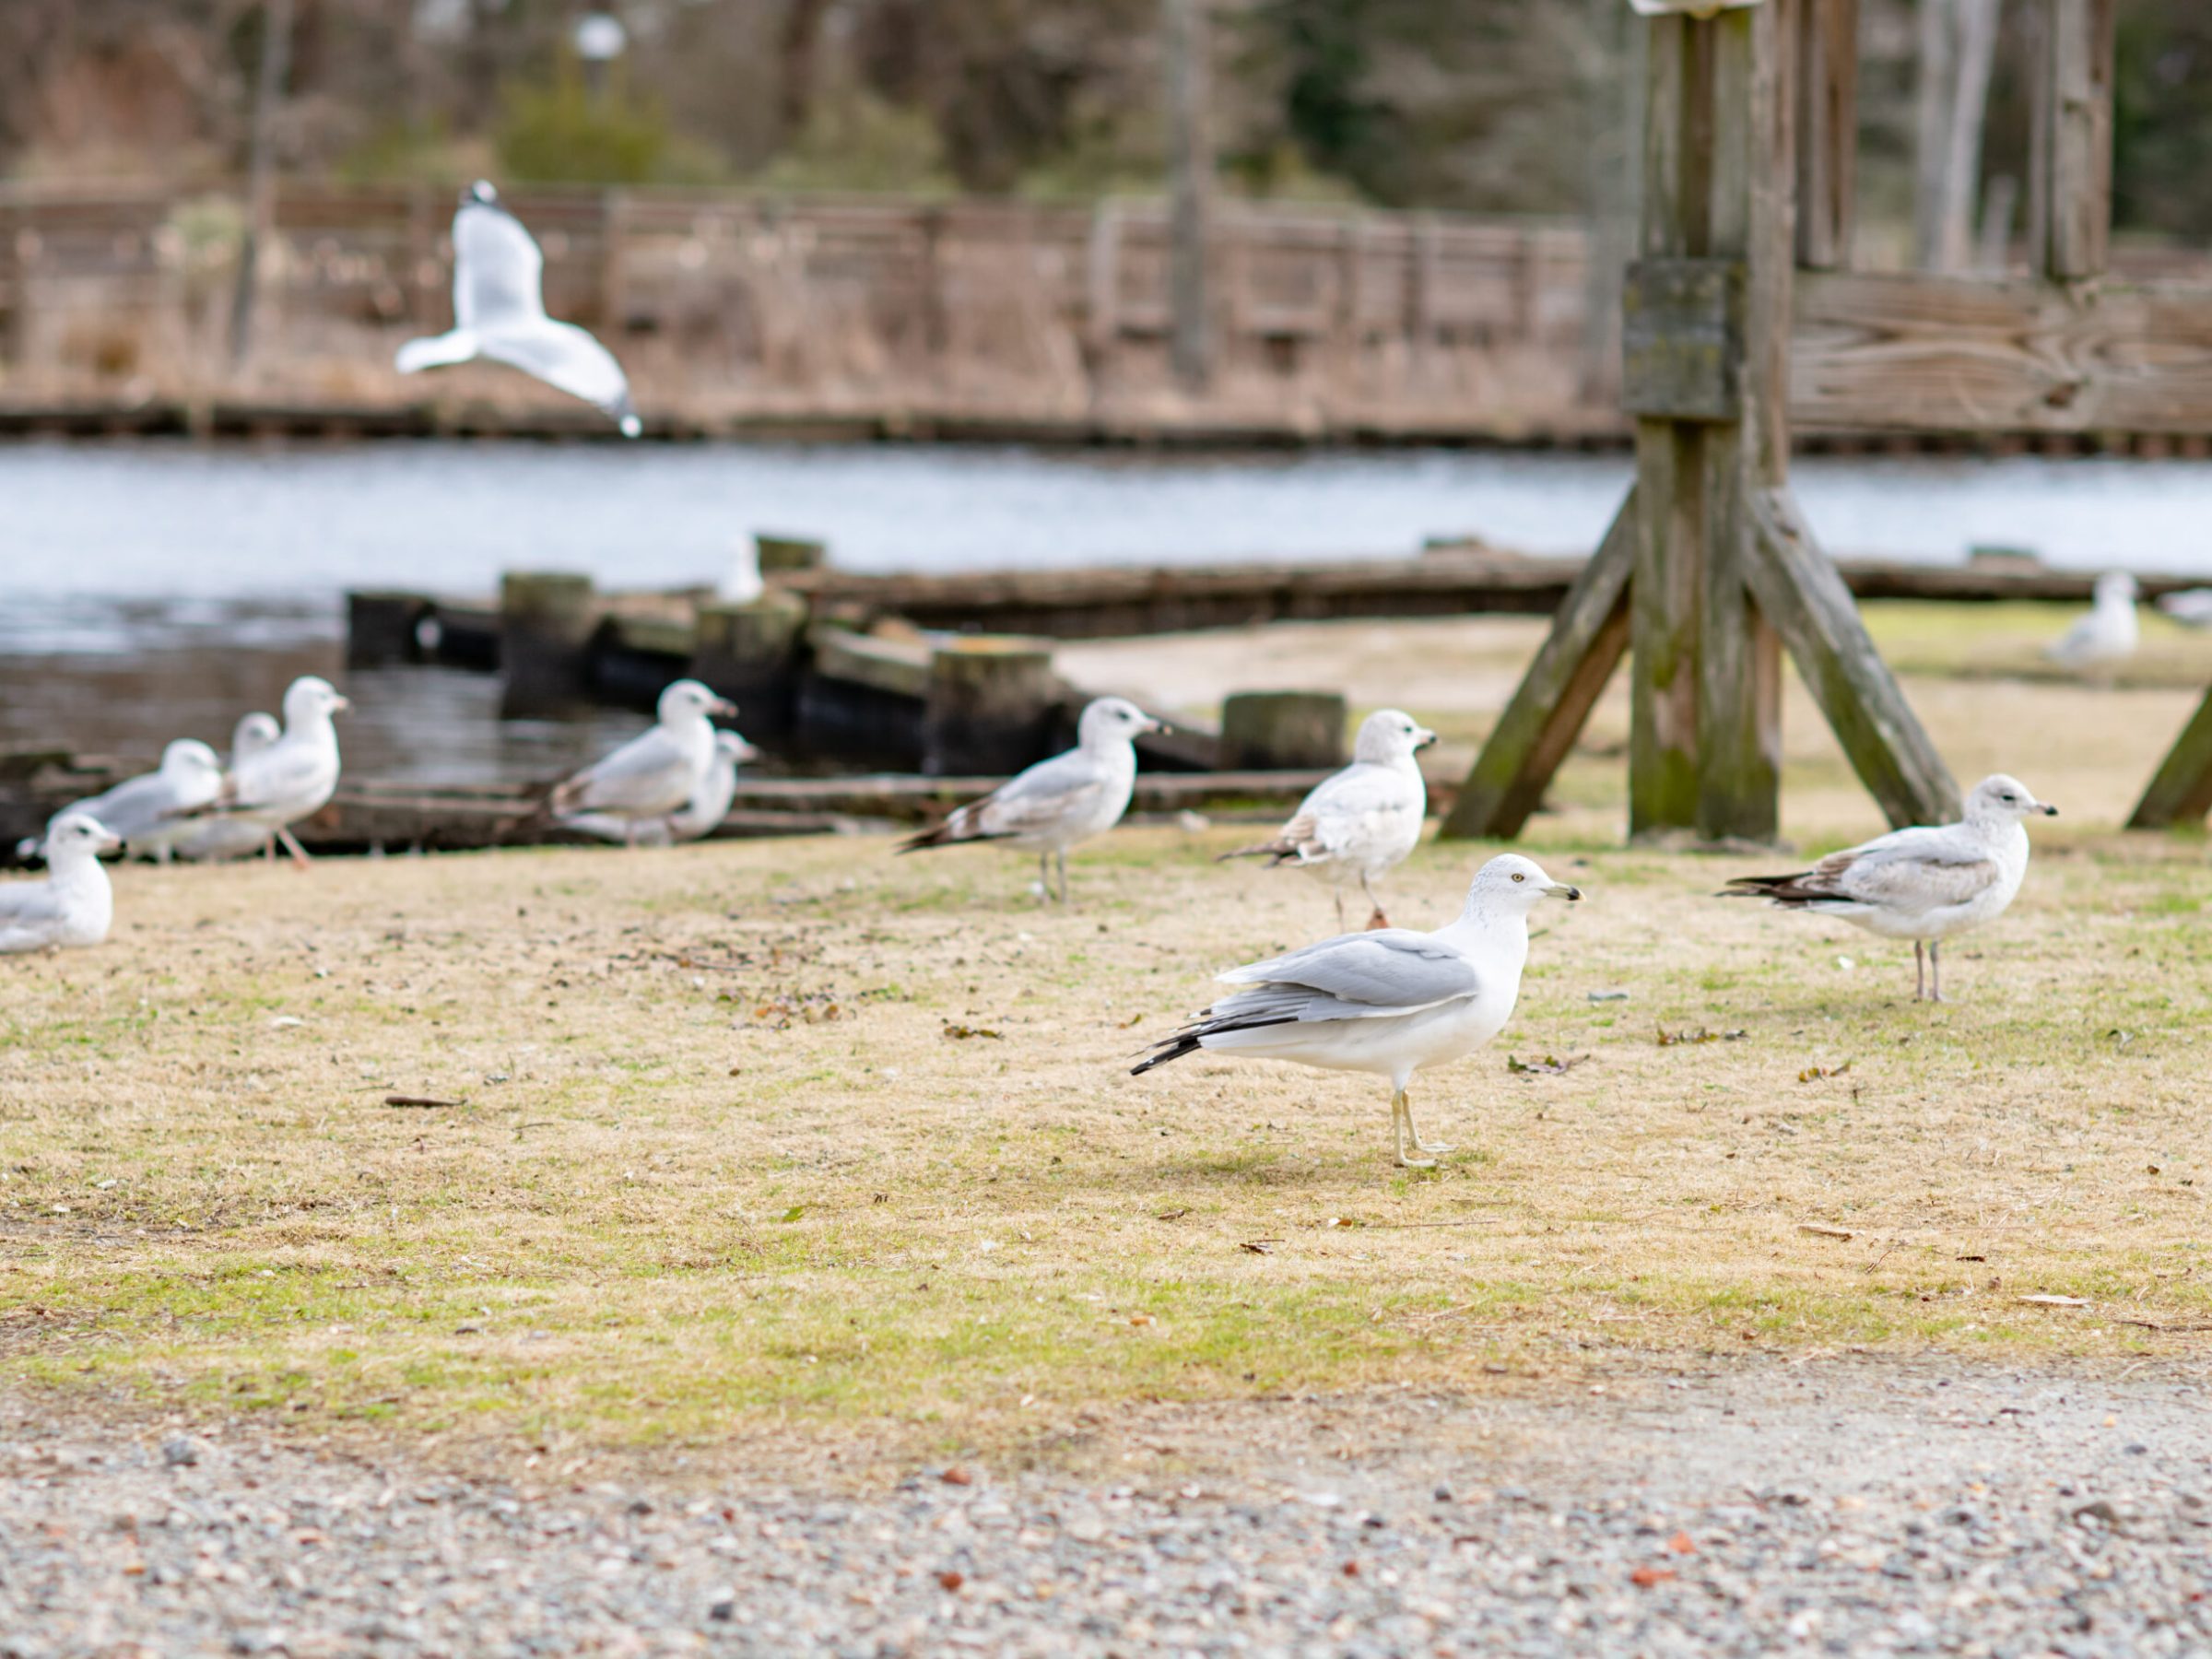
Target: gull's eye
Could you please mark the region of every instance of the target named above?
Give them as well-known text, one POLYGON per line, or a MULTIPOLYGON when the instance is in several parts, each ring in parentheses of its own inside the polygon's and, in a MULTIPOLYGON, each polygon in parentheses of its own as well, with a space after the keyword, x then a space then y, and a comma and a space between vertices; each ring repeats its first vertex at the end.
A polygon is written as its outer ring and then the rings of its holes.
POLYGON ((1523 873, 1516 872, 1512 875, 1512 879, 1516 882, 1522 882, 1526 878, 1523 873))

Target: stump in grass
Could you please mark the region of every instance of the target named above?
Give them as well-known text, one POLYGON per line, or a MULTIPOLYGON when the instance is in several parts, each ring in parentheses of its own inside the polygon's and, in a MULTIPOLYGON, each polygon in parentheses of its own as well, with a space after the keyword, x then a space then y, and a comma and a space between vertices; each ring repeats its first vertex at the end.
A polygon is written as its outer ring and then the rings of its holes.
POLYGON ((500 659, 504 678, 501 704, 502 718, 559 713, 590 702, 591 645, 602 617, 592 578, 570 572, 509 572, 502 577, 500 598, 500 659))
POLYGON ((827 565, 827 543, 819 539, 759 533, 755 535, 759 569, 764 576, 779 572, 811 571, 827 565))
POLYGON ((1223 770, 1300 770, 1336 768, 1346 762, 1347 700, 1342 693, 1313 691, 1236 692, 1224 700, 1218 761, 1223 770))
POLYGON ((1042 758, 1061 691, 1053 674, 1052 653, 1047 643, 1020 636, 968 636, 941 646, 932 656, 923 719, 923 771, 933 775, 998 774, 1013 772, 1042 758))
POLYGON ((771 742, 789 734, 808 607, 802 597, 771 589, 757 600, 745 605, 702 604, 696 610, 697 632, 690 674, 738 705, 737 728, 756 741, 771 742))

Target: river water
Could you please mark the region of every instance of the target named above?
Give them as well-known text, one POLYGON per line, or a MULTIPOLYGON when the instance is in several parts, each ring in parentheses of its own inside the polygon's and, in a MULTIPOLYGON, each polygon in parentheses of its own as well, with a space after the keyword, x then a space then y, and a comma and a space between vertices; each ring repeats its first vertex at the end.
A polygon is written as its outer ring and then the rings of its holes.
MULTIPOLYGON (((1586 550, 1602 532, 1629 480, 1626 456, 1417 451, 1178 457, 984 448, 618 445, 421 441, 339 446, 31 443, 0 447, 0 745, 46 742, 147 756, 170 735, 220 738, 243 708, 271 707, 295 672, 337 673, 344 591, 357 585, 488 593, 507 568, 584 570, 611 588, 711 582, 755 529, 825 536, 839 565, 869 571, 1407 556, 1430 537, 1473 534, 1502 547, 1549 554, 1586 550)), ((1798 464, 1796 484, 1815 528, 1837 553, 1948 563, 1977 543, 2029 547, 2057 566, 2200 571, 2212 578, 2212 464, 2183 462, 1812 458, 1798 464)), ((536 775, 630 727, 620 715, 583 726, 499 725, 488 677, 406 669, 352 687, 363 710, 348 731, 348 764, 380 774, 431 778, 536 775)))

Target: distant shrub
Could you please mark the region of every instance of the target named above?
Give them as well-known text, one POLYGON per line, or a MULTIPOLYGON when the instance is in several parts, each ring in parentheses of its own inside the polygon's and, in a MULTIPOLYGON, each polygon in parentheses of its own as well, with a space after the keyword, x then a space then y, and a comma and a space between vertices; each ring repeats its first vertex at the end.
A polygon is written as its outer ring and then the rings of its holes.
POLYGON ((549 86, 511 85, 504 92, 493 140, 502 175, 521 182, 584 183, 711 182, 725 171, 711 149, 673 135, 665 109, 656 100, 632 98, 618 65, 609 75, 607 86, 595 91, 586 86, 581 66, 573 57, 563 57, 549 86))
POLYGON ((792 193, 824 192, 896 193, 922 196, 947 196, 956 190, 941 135, 926 112, 894 105, 864 92, 854 92, 818 103, 795 142, 758 175, 754 182, 766 188, 792 193))

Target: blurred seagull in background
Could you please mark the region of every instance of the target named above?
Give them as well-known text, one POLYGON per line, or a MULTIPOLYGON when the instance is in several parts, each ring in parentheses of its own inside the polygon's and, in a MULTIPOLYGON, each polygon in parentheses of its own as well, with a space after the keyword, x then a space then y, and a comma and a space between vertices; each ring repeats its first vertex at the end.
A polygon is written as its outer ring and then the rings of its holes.
MULTIPOLYGON (((184 820, 172 844, 178 857, 197 861, 213 861, 244 856, 258 853, 274 857, 275 839, 265 825, 234 818, 202 817, 184 820)), ((241 717, 234 728, 225 771, 235 770, 241 760, 273 746, 281 736, 281 727, 274 715, 256 710, 241 717)))
POLYGON ((1221 860, 1265 855, 1272 867, 1287 864, 1313 872, 1332 886, 1339 929, 1344 926, 1344 888, 1356 880, 1371 903, 1370 929, 1390 925, 1371 883, 1405 859, 1418 843, 1426 813, 1426 785, 1415 754, 1438 739, 1402 711, 1386 709, 1369 715, 1357 735, 1353 762, 1313 788, 1276 838, 1219 855, 1221 860))
POLYGON ((0 884, 0 954, 99 945, 107 937, 112 921, 112 888, 99 854, 118 849, 122 841, 87 812, 66 811, 53 822, 42 844, 49 868, 44 878, 0 884))
POLYGON ((709 765, 696 781, 690 799, 674 814, 636 821, 606 813, 583 813, 561 820, 566 828, 603 839, 643 845, 666 845, 690 841, 708 836, 727 815, 735 792, 738 767, 758 757, 759 751, 734 730, 716 730, 709 765))
POLYGON ((316 813, 329 801, 339 779, 340 757, 332 715, 351 706, 348 700, 320 677, 303 676, 292 682, 283 698, 284 726, 276 742, 235 759, 215 800, 184 815, 188 818, 204 817, 252 829, 282 843, 298 867, 305 868, 310 858, 290 832, 289 826, 316 813))
POLYGON ((715 597, 721 604, 749 605, 760 599, 766 590, 759 566, 758 547, 754 540, 749 536, 741 539, 725 571, 716 585, 715 597))
POLYGON ((547 317, 542 298, 543 255, 531 235, 500 204, 493 185, 478 180, 465 193, 453 224, 454 328, 443 335, 409 340, 398 349, 394 367, 404 374, 485 357, 514 367, 596 406, 617 421, 625 437, 636 438, 641 429, 623 371, 611 354, 583 328, 547 317))
POLYGON ((2212 628, 2212 588, 2196 588, 2168 593, 2157 601, 2158 608, 2169 618, 2188 627, 2199 629, 2212 628))
POLYGON ((2023 881, 2030 850, 2022 820, 2029 816, 2057 816, 2057 807, 2036 800, 2016 779, 1998 773, 1982 781, 1968 796, 1963 821, 1945 826, 1906 828, 1827 856, 1809 869, 1784 875, 1732 878, 1723 897, 1767 898, 1779 907, 1838 916, 1880 936, 1914 940, 1917 1000, 1940 1001, 1939 942, 1994 919, 2008 906, 2023 881))
POLYGON ((712 714, 735 715, 736 708, 700 681, 687 678, 670 683, 658 697, 656 724, 596 762, 555 785, 547 799, 546 814, 565 823, 587 816, 601 816, 621 826, 618 840, 634 846, 647 823, 679 813, 688 805, 715 758, 717 735, 708 718, 712 714))
POLYGON ((2123 660, 2136 650, 2139 634, 2136 606, 2138 590, 2135 576, 2124 571, 2109 571, 2098 577, 2094 584, 2092 609, 2078 619, 2061 637, 2045 647, 2045 657, 2064 666, 2083 667, 2123 660))
POLYGON ((1435 1159, 1408 1157, 1452 1150, 1419 1139, 1406 1090, 1413 1073, 1465 1057, 1501 1031, 1513 1011, 1529 944, 1527 915, 1547 896, 1579 901, 1580 888, 1552 880, 1534 860, 1506 853, 1485 863, 1473 878, 1460 918, 1435 933, 1393 928, 1345 935, 1221 974, 1220 982, 1243 987, 1211 1005, 1132 1069, 1135 1076, 1198 1050, 1287 1060, 1324 1069, 1378 1073, 1389 1077, 1396 1163, 1404 1167, 1431 1168, 1435 1159))
MULTIPOLYGON (((94 819, 133 854, 168 863, 176 842, 188 834, 192 824, 177 815, 213 801, 221 790, 224 773, 220 761, 206 744, 192 739, 178 739, 167 745, 159 770, 118 783, 103 793, 71 804, 53 815, 47 827, 49 839, 65 816, 79 813, 94 819)), ((41 851, 45 841, 31 837, 18 844, 18 855, 27 858, 41 851)))
POLYGON ((1048 902, 1053 897, 1053 865, 1057 863, 1059 902, 1068 902, 1066 852, 1071 847, 1113 827, 1124 815, 1133 793, 1136 766, 1134 738, 1166 727, 1123 698, 1107 696, 1089 702, 1079 718, 1077 747, 1028 768, 993 793, 957 809, 943 823, 901 843, 900 853, 979 841, 994 841, 1039 853, 1041 894, 1048 902))

